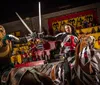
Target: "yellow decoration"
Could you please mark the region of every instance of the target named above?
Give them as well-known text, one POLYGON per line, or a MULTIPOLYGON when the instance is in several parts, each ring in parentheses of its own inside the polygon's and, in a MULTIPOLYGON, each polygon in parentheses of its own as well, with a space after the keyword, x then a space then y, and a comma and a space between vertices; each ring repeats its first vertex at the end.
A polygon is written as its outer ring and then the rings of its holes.
POLYGON ((16 31, 16 36, 19 37, 20 37, 21 33, 20 35, 20 31, 18 31, 17 33, 16 31))
POLYGON ((21 55, 17 55, 17 61, 20 65, 22 62, 21 55))
MULTIPOLYGON (((89 33, 93 32, 92 31, 92 28, 94 28, 97 33, 98 26, 94 26, 96 27, 84 28, 80 30, 84 33, 90 32, 89 33)), ((79 33, 79 30, 76 30, 77 33, 79 33)))
POLYGON ((11 59, 11 63, 14 63, 15 61, 15 56, 12 56, 11 59))
POLYGON ((84 23, 85 19, 86 21, 89 22, 89 19, 88 19, 86 20, 86 18, 86 17, 90 17, 91 15, 91 21, 93 21, 93 14, 88 14, 88 15, 76 17, 75 18, 67 19, 59 21, 54 22, 56 21, 52 22, 52 27, 54 32, 56 30, 61 31, 62 30, 63 32, 64 28, 63 30, 63 26, 62 22, 66 24, 71 23, 69 24, 76 26, 74 27, 78 27, 83 26, 83 21, 84 23))
MULTIPOLYGON (((87 34, 93 36, 96 38, 96 41, 100 35, 100 32, 97 32, 98 28, 98 26, 94 26, 96 27, 84 28, 80 30, 84 33, 84 34, 89 33, 91 34, 87 34), (97 33, 90 33, 92 32, 92 28, 94 28, 96 32, 97 33)), ((79 30, 76 30, 77 33, 79 33, 79 30)))
POLYGON ((13 48, 14 51, 18 51, 18 48, 13 48))
POLYGON ((98 41, 96 41, 94 45, 94 49, 95 48, 100 50, 100 44, 99 46, 98 41))
POLYGON ((13 63, 18 62, 20 65, 22 62, 21 55, 17 54, 19 55, 15 55, 11 57, 11 62, 13 63))
POLYGON ((91 34, 88 34, 95 37, 97 41, 98 39, 98 38, 100 35, 100 33, 95 33, 91 34))

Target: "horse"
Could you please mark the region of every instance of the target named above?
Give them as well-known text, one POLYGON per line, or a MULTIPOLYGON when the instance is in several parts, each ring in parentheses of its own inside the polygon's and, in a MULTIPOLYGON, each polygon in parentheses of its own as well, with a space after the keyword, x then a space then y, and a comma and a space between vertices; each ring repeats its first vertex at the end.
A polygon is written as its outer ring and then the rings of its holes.
POLYGON ((95 50, 93 46, 95 42, 95 38, 93 36, 89 36, 83 35, 85 36, 81 36, 81 37, 78 44, 77 44, 76 48, 76 52, 75 59, 76 57, 75 61, 76 60, 74 68, 74 72, 75 72, 74 78, 72 82, 74 82, 75 85, 81 85, 79 84, 84 85, 91 85, 89 84, 94 85, 99 85, 100 83, 99 79, 97 75, 98 74, 100 69, 99 70, 99 66, 98 62, 99 63, 98 61, 100 60, 99 57, 100 54, 99 51, 97 54, 97 50, 95 50), (98 57, 97 55, 99 53, 98 57))
MULTIPOLYGON (((69 24, 66 24, 64 30, 65 28, 65 32, 59 33, 57 35, 53 36, 45 36, 44 39, 49 40, 56 41, 60 41, 57 43, 60 43, 59 48, 52 50, 51 51, 51 56, 49 56, 54 58, 54 60, 58 59, 62 56, 64 57, 64 59, 63 63, 59 63, 58 65, 57 63, 53 72, 55 74, 55 79, 53 75, 54 80, 53 78, 54 82, 55 80, 59 80, 59 85, 61 85, 63 83, 65 85, 61 80, 63 79, 59 78, 59 75, 57 78, 57 74, 59 74, 57 73, 56 69, 58 66, 59 70, 58 68, 58 73, 60 69, 61 68, 63 70, 65 70, 64 68, 66 68, 66 69, 65 73, 66 71, 65 80, 67 80, 67 84, 71 85, 71 74, 73 70, 72 69, 75 63, 75 55, 74 57, 75 53, 75 48, 78 40, 75 33, 75 28, 69 24), (66 66, 62 64, 66 63, 66 66), (61 54, 61 55, 59 58, 59 54, 61 54), (62 66, 60 67, 59 66, 59 64, 62 66), (56 72, 54 72, 55 70, 56 72)), ((48 71, 50 71, 49 74, 50 78, 51 76, 50 75, 52 72, 52 70, 51 70, 47 70, 47 72, 48 74, 48 71)), ((49 67, 48 64, 47 66, 49 67)), ((51 67, 52 69, 52 66, 51 67)), ((46 67, 45 68, 46 70, 46 67)), ((45 71, 44 72, 45 74, 45 71)))
POLYGON ((34 67, 35 68, 42 73, 43 73, 50 77, 56 85, 70 85, 71 81, 71 74, 70 67, 67 60, 63 59, 65 60, 60 60, 50 63, 49 63, 42 65, 34 67))
POLYGON ((37 85, 35 84, 40 85, 45 85, 49 84, 50 85, 54 85, 52 81, 49 77, 42 73, 34 69, 29 70, 28 68, 23 68, 25 67, 21 68, 14 68, 14 67, 11 63, 10 56, 11 58, 12 50, 12 41, 10 40, 14 39, 17 43, 17 41, 20 42, 21 42, 21 39, 18 38, 14 36, 9 34, 8 36, 6 33, 4 27, 0 25, 0 75, 1 85, 29 85, 27 84, 32 85, 37 85))
POLYGON ((63 45, 60 50, 63 49, 63 51, 61 54, 59 51, 57 56, 59 57, 55 57, 54 61, 53 63, 52 58, 50 62, 49 60, 49 63, 35 68, 39 68, 37 69, 42 72, 43 73, 44 73, 50 77, 57 85, 70 85, 71 83, 71 72, 73 67, 75 63, 75 55, 74 57, 75 47, 76 45, 78 40, 76 36, 72 35, 69 34, 68 36, 67 34, 62 43, 63 45))
MULTIPOLYGON (((45 65, 44 65, 43 65, 46 70, 48 72, 45 72, 45 70, 40 71, 42 70, 40 68, 37 72, 35 71, 36 74, 38 72, 43 73, 50 77, 50 79, 52 79, 54 83, 54 84, 59 85, 70 85, 71 81, 71 77, 70 79, 71 75, 70 71, 71 73, 70 68, 70 67, 67 59, 63 59, 65 60, 61 62, 56 64, 51 65, 50 66, 51 68, 49 69, 48 70, 49 67, 45 67, 45 65), (49 75, 47 74, 46 73, 49 73, 49 75)), ((43 81, 40 76, 39 79, 34 75, 32 74, 35 74, 29 71, 31 70, 28 70, 24 72, 19 69, 18 71, 13 71, 12 69, 10 73, 8 72, 7 83, 11 85, 18 85, 19 83, 19 85, 24 83, 25 84, 24 85, 30 84, 31 85, 29 82, 29 81, 32 82, 33 82, 34 79, 33 78, 34 76, 36 81, 37 80, 41 85, 42 83, 41 82, 43 81), (16 79, 13 78, 14 76, 17 77, 18 82, 17 80, 16 82, 16 79), (20 75, 18 75, 18 78, 16 75, 18 74, 16 73, 19 73, 20 71, 20 75), (29 83, 25 83, 26 82, 27 82, 29 83), (40 82, 39 80, 40 78, 40 82), (31 80, 28 80, 29 79, 31 80), (20 76, 20 78, 19 77, 20 76)), ((2 78, 3 79, 4 79, 3 81, 2 79, 2 82, 6 82, 4 80, 5 80, 5 78, 3 75, 2 78)), ((4 72, 3 74, 6 75, 7 73, 4 72)), ((46 66, 49 66, 48 64, 46 64, 46 66)), ((64 36, 66 35, 65 33, 64 36)), ((43 69, 43 67, 41 68, 43 69)), ((35 84, 37 84, 36 82, 35 84)), ((63 34, 62 35, 63 37, 63 34)), ((70 38, 69 39, 70 41, 70 38)), ((46 78, 47 80, 47 77, 46 78)))
POLYGON ((48 85, 46 84, 51 85, 55 85, 53 81, 46 75, 38 71, 34 68, 30 67, 24 67, 20 68, 13 68, 9 71, 5 71, 3 74, 1 78, 1 85, 48 85))

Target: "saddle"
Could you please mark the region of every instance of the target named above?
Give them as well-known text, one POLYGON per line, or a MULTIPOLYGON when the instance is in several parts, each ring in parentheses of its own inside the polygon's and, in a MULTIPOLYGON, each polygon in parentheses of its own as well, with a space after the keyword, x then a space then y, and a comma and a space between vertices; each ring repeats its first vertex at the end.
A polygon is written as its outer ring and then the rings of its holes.
POLYGON ((37 72, 38 71, 33 68, 29 67, 24 67, 22 68, 12 68, 11 70, 7 71, 4 72, 1 78, 1 85, 7 85, 7 84, 9 80, 13 82, 11 82, 11 85, 19 85, 22 78, 25 74, 25 73, 29 71, 31 73, 35 76, 36 80, 42 84, 40 85, 44 85, 42 83, 35 74, 36 73, 42 76, 41 74, 37 72), (10 76, 11 78, 11 80, 10 80, 10 76))
POLYGON ((1 76, 1 85, 7 85, 8 81, 9 81, 10 75, 12 78, 13 79, 13 81, 16 81, 17 85, 19 85, 20 81, 23 75, 26 73, 27 70, 25 68, 22 68, 17 70, 17 68, 12 68, 11 70, 6 71, 2 74, 2 76, 1 76), (12 73, 14 73, 14 76, 11 76, 12 73), (17 71, 16 70, 17 70, 17 71))

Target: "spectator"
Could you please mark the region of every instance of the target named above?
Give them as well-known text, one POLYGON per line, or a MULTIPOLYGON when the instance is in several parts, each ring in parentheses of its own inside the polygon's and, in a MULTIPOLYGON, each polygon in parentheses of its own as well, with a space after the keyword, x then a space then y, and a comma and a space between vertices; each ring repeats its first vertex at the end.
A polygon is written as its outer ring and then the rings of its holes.
POLYGON ((100 26, 98 26, 98 28, 97 32, 100 32, 100 26))
POLYGON ((44 33, 44 35, 47 35, 48 34, 46 29, 43 27, 42 28, 42 29, 44 33))
POLYGON ((60 30, 60 32, 64 32, 65 31, 64 26, 67 24, 63 21, 61 21, 60 30))
POLYGON ((53 28, 54 26, 53 31, 54 33, 52 34, 57 35, 55 34, 59 33, 59 27, 58 29, 59 25, 60 24, 56 23, 54 25, 53 23, 53 28))
POLYGON ((85 20, 83 22, 83 28, 87 28, 88 27, 88 23, 85 17, 85 20))
POLYGON ((88 27, 92 27, 92 23, 90 21, 88 24, 88 27))
POLYGON ((98 43, 100 46, 100 35, 98 38, 98 43))
POLYGON ((95 29, 93 28, 92 27, 92 32, 90 33, 96 33, 95 29))
POLYGON ((94 45, 94 49, 95 48, 100 50, 100 36, 99 36, 97 41, 94 45))
POLYGON ((84 31, 83 33, 81 29, 79 29, 79 33, 82 34, 84 34, 84 31))

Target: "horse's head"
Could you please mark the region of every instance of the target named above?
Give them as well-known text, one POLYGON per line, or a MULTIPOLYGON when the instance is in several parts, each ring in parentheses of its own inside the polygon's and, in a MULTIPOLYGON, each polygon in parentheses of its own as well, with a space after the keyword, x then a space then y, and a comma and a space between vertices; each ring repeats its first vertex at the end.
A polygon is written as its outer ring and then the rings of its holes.
POLYGON ((80 68, 81 66, 83 70, 88 73, 92 73, 93 71, 92 67, 90 62, 93 56, 93 52, 94 52, 92 49, 95 42, 95 38, 92 36, 83 35, 82 37, 81 35, 81 37, 78 44, 76 48, 76 66, 80 65, 80 68))
POLYGON ((87 35, 83 34, 85 35, 82 35, 78 37, 79 41, 79 42, 76 49, 78 49, 79 52, 81 52, 84 47, 88 46, 93 47, 96 39, 92 36, 87 35))
POLYGON ((88 36, 87 41, 89 46, 93 48, 94 46, 95 41, 96 41, 95 37, 91 36, 88 36))

